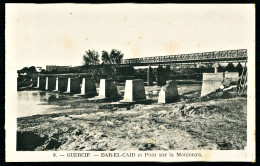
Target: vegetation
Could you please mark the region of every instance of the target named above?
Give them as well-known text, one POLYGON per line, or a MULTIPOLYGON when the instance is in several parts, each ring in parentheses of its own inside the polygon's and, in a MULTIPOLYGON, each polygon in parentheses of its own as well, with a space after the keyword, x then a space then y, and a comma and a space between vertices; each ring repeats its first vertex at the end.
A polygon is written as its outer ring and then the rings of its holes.
POLYGON ((106 51, 102 51, 102 64, 120 64, 122 61, 124 55, 125 54, 121 53, 121 51, 114 49, 112 49, 110 53, 110 54, 106 51))
POLYGON ((87 50, 83 56, 83 61, 85 66, 92 65, 98 65, 100 60, 99 59, 99 55, 97 51, 93 50, 88 50, 88 52, 87 50))
POLYGON ((118 66, 122 61, 124 55, 121 51, 114 49, 113 49, 109 52, 103 50, 102 52, 102 56, 101 57, 102 63, 100 63, 100 60, 98 52, 94 50, 87 50, 83 56, 83 70, 87 70, 89 72, 94 75, 107 75, 113 77, 113 78, 119 73, 118 66), (93 67, 93 65, 99 65, 99 67, 93 67))
MULTIPOLYGON (((101 58, 102 62, 101 64, 120 64, 122 61, 124 55, 121 51, 114 49, 113 48, 110 52, 110 53, 106 51, 102 51, 102 55, 101 58)), ((100 64, 100 62, 99 53, 97 51, 93 50, 87 50, 83 56, 83 62, 84 66, 95 65, 96 65, 100 64)))
POLYGON ((20 70, 17 71, 17 73, 25 73, 29 74, 36 73, 37 72, 35 66, 30 66, 32 67, 27 68, 29 67, 25 67, 20 70))

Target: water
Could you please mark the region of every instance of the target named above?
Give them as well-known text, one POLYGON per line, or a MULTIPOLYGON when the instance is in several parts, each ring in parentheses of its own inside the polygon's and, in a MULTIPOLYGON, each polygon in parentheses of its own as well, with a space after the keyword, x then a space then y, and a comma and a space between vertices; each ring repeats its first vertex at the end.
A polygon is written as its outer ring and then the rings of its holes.
MULTIPOLYGON (((48 104, 48 100, 50 96, 48 92, 34 91, 20 91, 18 92, 17 101, 17 117, 21 117, 30 116, 38 114, 41 114, 50 113, 56 110, 56 106, 50 105, 46 105, 48 104)), ((57 95, 56 97, 58 97, 57 95)))

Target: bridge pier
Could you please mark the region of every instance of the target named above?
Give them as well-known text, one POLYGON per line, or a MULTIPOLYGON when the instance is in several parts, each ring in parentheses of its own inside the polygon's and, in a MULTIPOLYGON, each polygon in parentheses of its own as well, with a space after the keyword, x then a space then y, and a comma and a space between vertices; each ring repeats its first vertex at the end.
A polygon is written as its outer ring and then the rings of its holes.
POLYGON ((39 89, 41 90, 45 90, 46 86, 46 77, 39 77, 39 89), (44 80, 44 78, 45 78, 45 79, 44 80))
POLYGON ((119 102, 125 103, 123 102, 132 102, 140 100, 146 100, 146 96, 145 91, 144 84, 142 79, 135 79, 133 80, 126 80, 124 96, 124 99, 119 102))
POLYGON ((80 79, 78 78, 71 78, 71 85, 70 89, 71 87, 70 92, 73 94, 77 94, 81 93, 80 83, 80 79))
POLYGON ((157 69, 157 84, 158 86, 162 86, 166 84, 165 76, 165 72, 162 66, 160 64, 159 67, 157 69))
POLYGON ((80 82, 79 78, 68 78, 67 89, 67 91, 63 93, 67 93, 76 94, 81 92, 80 83, 80 82))
POLYGON ((166 85, 166 80, 170 80, 170 67, 168 64, 165 69, 160 65, 159 66, 157 69, 157 84, 158 86, 162 86, 166 85))
POLYGON ((51 91, 55 89, 55 85, 56 79, 53 77, 48 77, 46 78, 47 81, 47 78, 48 78, 48 85, 46 85, 46 90, 47 90, 51 91))
POLYGON ((178 97, 178 92, 177 85, 176 81, 170 80, 168 81, 167 81, 166 85, 162 87, 159 93, 158 102, 159 103, 169 103, 177 101, 179 96, 178 97))
POLYGON ((218 69, 219 65, 218 63, 215 63, 211 66, 214 67, 214 73, 218 73, 218 69))
POLYGON ((46 81, 45 88, 46 92, 48 89, 48 77, 46 77, 46 81))
POLYGON ((71 78, 68 78, 67 87, 67 91, 63 93, 70 93, 71 82, 70 84, 71 80, 71 78))
POLYGON ((37 77, 36 84, 37 85, 33 88, 38 89, 39 87, 40 81, 40 77, 37 77))
POLYGON ((149 68, 147 70, 147 85, 149 86, 153 86, 153 70, 150 65, 149 68))
POLYGON ((224 79, 223 84, 225 88, 225 86, 238 85, 239 83, 239 72, 225 72, 224 75, 224 79))
POLYGON ((68 78, 58 78, 58 88, 59 92, 66 92, 67 90, 68 82, 68 78))
POLYGON ((88 97, 93 97, 97 95, 96 87, 94 79, 90 78, 82 78, 81 90, 81 94, 79 95, 84 95, 88 97))
POLYGON ((58 87, 59 83, 58 85, 59 79, 57 76, 56 78, 55 81, 56 79, 55 84, 55 89, 52 91, 58 92, 59 91, 59 87, 58 89, 59 85, 58 87))
POLYGON ((118 97, 118 93, 117 88, 115 82, 111 79, 100 79, 99 95, 99 97, 104 98, 113 98, 118 97))
POLYGON ((165 69, 165 81, 168 80, 170 80, 170 66, 168 64, 165 69))
POLYGON ((201 93, 201 97, 206 95, 215 91, 221 87, 224 79, 224 73, 203 73, 203 80, 201 93))

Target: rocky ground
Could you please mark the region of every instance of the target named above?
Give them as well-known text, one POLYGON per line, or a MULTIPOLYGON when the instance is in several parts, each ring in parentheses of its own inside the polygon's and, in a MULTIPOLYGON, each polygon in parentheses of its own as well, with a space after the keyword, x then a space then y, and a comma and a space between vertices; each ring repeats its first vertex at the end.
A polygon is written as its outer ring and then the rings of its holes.
MULTIPOLYGON (((245 148, 247 140, 247 123, 246 119, 247 101, 246 93, 240 94, 233 92, 217 92, 204 97, 200 98, 201 85, 182 85, 178 87, 180 98, 179 102, 168 104, 157 104, 158 93, 159 87, 146 87, 147 95, 151 99, 150 103, 143 103, 119 107, 109 105, 112 101, 92 102, 86 100, 88 99, 66 95, 59 95, 59 99, 55 97, 55 93, 51 93, 47 103, 59 106, 59 111, 55 113, 18 118, 17 141, 17 150, 34 150, 38 151, 55 150, 80 150, 84 151, 88 150, 92 151, 137 150, 197 150, 201 149, 216 150, 236 150, 245 148)), ((119 87, 119 93, 122 97, 123 91, 123 87, 119 87)))

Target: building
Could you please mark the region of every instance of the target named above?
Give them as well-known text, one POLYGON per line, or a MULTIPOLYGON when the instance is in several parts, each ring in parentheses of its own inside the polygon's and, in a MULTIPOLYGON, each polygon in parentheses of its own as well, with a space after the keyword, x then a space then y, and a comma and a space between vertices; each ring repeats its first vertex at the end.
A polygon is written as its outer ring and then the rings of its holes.
POLYGON ((60 72, 69 71, 69 69, 72 67, 68 66, 62 66, 50 65, 46 65, 46 71, 50 72, 51 71, 56 71, 60 72))

